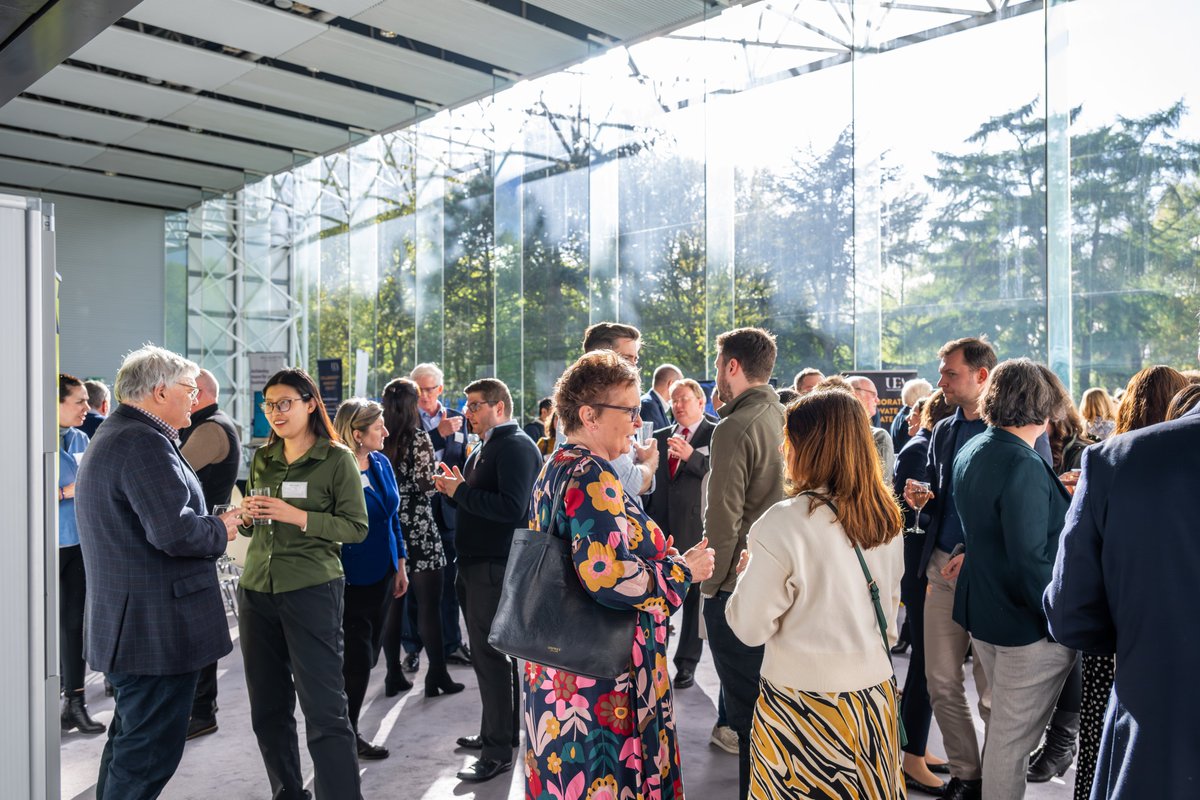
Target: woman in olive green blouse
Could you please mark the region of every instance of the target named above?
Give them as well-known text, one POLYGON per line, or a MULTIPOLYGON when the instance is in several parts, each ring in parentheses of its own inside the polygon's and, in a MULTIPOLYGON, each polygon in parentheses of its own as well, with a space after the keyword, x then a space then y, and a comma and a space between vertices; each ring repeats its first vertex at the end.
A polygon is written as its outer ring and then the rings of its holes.
POLYGON ((318 798, 359 798, 359 777, 355 735, 348 718, 342 671, 343 572, 340 557, 340 544, 360 542, 367 536, 368 518, 356 458, 339 441, 310 376, 300 369, 287 369, 274 374, 265 386, 263 408, 272 430, 268 443, 254 454, 243 509, 249 522, 241 531, 252 538, 239 588, 239 629, 252 721, 274 798, 306 798, 293 713, 297 696, 305 718, 309 751, 314 764, 314 787, 318 798), (270 497, 249 496, 254 489, 270 489, 270 497))

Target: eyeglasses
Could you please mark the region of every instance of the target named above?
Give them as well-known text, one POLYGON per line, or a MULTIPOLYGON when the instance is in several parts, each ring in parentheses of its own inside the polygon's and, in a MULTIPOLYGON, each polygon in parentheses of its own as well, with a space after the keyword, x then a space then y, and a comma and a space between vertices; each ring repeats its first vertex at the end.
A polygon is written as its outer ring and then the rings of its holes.
POLYGON ((475 401, 467 404, 465 408, 468 412, 474 413, 485 405, 492 406, 501 401, 475 401))
POLYGON ((189 384, 182 382, 177 382, 177 384, 186 387, 190 390, 188 394, 190 400, 194 401, 198 398, 199 390, 198 386, 194 384, 189 384))
POLYGON ((431 386, 433 387, 424 388, 418 387, 420 395, 435 395, 442 389, 442 385, 431 386))
POLYGON ((857 387, 853 390, 856 392, 861 392, 866 394, 872 397, 878 397, 878 392, 873 390, 861 387, 857 387))
POLYGON ((311 395, 307 396, 302 396, 298 398, 286 398, 275 402, 269 401, 264 401, 260 406, 264 413, 269 414, 276 410, 284 413, 288 412, 294 403, 300 401, 306 402, 307 400, 311 399, 311 395))
POLYGON ((600 403, 591 403, 592 406, 622 411, 628 414, 630 423, 635 421, 640 414, 641 409, 638 407, 629 407, 600 403))

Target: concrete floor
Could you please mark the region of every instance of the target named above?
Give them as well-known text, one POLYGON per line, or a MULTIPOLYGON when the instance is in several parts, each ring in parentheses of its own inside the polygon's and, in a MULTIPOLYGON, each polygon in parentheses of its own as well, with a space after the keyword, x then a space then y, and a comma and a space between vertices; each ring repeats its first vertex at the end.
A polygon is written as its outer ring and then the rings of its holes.
MULTIPOLYGON (((404 798, 408 800, 459 798, 478 800, 520 800, 524 797, 519 755, 515 772, 482 784, 465 784, 456 779, 455 772, 474 757, 455 747, 456 737, 478 731, 478 695, 471 667, 452 667, 454 678, 467 684, 467 690, 457 695, 427 700, 420 691, 422 674, 414 681, 418 689, 394 698, 384 698, 382 690, 384 669, 376 668, 361 717, 362 733, 391 749, 390 759, 366 763, 362 772, 363 798, 404 798)), ((246 800, 271 796, 251 727, 235 621, 230 618, 236 648, 220 663, 218 733, 189 742, 178 770, 161 795, 166 800, 246 800)), ((737 793, 737 758, 707 744, 716 713, 717 677, 707 650, 694 687, 675 693, 685 786, 690 800, 733 800, 737 793)), ((87 736, 74 732, 64 735, 61 748, 62 798, 93 798, 97 766, 106 736, 87 736)), ((93 717, 106 724, 112 717, 112 699, 104 697, 101 675, 88 674, 87 697, 93 717)), ((1065 800, 1071 797, 1074 767, 1063 780, 1028 787, 1027 798, 1065 800)), ((301 753, 309 779, 312 766, 303 744, 303 718, 299 718, 301 753)), ((929 748, 944 754, 935 724, 929 748)), ((897 657, 894 662, 901 681, 907 666, 907 657, 897 657)), ((983 723, 976 721, 982 739, 983 723)))

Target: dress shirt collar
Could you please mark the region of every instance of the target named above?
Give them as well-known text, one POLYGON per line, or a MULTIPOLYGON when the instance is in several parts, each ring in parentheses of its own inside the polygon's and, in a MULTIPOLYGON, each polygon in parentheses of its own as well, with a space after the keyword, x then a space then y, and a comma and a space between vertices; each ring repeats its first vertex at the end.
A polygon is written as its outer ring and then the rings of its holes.
POLYGON ((505 427, 519 427, 515 419, 510 419, 491 428, 481 436, 481 440, 485 443, 489 441, 493 434, 499 429, 505 427))
POLYGON ((419 407, 418 408, 419 415, 426 430, 430 430, 435 427, 441 420, 445 413, 445 406, 439 401, 436 411, 432 414, 428 413, 419 407))
POLYGON ((141 417, 146 422, 159 431, 170 440, 177 444, 180 440, 179 431, 157 416, 140 407, 132 405, 123 406, 141 417))

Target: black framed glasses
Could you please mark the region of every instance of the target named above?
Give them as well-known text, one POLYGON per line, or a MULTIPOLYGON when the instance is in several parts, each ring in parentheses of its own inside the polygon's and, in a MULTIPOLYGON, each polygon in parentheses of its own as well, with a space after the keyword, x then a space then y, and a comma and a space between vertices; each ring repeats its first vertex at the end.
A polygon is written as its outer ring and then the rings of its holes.
POLYGON ((418 386, 419 394, 424 396, 435 395, 443 389, 441 384, 423 388, 418 386))
POLYGON ((629 422, 633 423, 638 417, 641 411, 640 407, 630 407, 601 403, 590 403, 591 406, 605 408, 622 411, 629 415, 629 422))
POLYGON ((276 410, 283 413, 287 413, 295 402, 307 402, 312 396, 303 396, 296 398, 286 398, 275 402, 269 401, 264 401, 260 406, 264 413, 269 414, 276 410))
POLYGON ((469 403, 465 406, 466 410, 472 413, 474 413, 484 405, 493 406, 501 401, 496 401, 477 401, 469 403))

